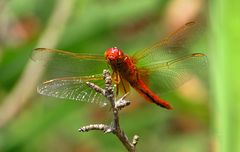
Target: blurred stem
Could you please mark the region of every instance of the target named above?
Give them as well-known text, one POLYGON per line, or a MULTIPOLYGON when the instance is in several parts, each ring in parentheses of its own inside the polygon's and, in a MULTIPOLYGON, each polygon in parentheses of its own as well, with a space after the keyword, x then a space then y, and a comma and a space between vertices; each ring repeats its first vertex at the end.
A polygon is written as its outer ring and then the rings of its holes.
MULTIPOLYGON (((0 108, 0 128, 4 126, 13 119, 30 100, 29 100, 36 90, 35 88, 37 83, 43 72, 42 65, 39 64, 35 64, 31 61, 29 61, 22 75, 17 83, 13 89, 9 94, 4 100, 0 108)), ((74 0, 58 0, 51 16, 45 30, 40 38, 38 43, 37 46, 44 47, 48 47, 52 48, 56 46, 63 31, 71 12, 74 2, 74 0)))
POLYGON ((239 5, 240 7, 240 1, 226 1, 222 0, 218 1, 214 0, 216 1, 211 1, 211 28, 213 37, 211 37, 212 44, 211 53, 212 70, 211 68, 212 76, 212 85, 214 92, 214 98, 215 102, 214 106, 215 114, 215 128, 214 126, 215 133, 215 137, 217 141, 217 149, 221 152, 240 151, 240 143, 239 145, 240 137, 240 102, 240 79, 239 62, 240 52, 239 48, 240 32, 240 20, 239 16, 240 12, 239 5))

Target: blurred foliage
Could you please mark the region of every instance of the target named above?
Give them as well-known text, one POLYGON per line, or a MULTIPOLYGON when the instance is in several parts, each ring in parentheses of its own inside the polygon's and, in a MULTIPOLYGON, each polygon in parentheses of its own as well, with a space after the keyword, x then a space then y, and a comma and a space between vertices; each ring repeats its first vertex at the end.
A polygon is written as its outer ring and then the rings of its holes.
POLYGON ((240 151, 239 141, 240 137, 240 133, 239 126, 240 119, 239 115, 240 107, 239 100, 240 102, 240 96, 239 92, 240 88, 240 81, 239 79, 240 73, 238 69, 240 64, 239 59, 240 55, 239 48, 239 41, 240 35, 236 33, 239 33, 240 29, 239 9, 240 1, 235 1, 229 2, 221 0, 222 1, 216 1, 210 2, 213 11, 210 14, 211 21, 210 25, 211 37, 211 50, 210 55, 212 62, 211 71, 211 84, 214 95, 214 113, 213 115, 215 119, 213 121, 215 122, 213 128, 215 140, 218 142, 218 149, 223 152, 232 151, 240 151))
MULTIPOLYGON (((110 123, 111 117, 110 109, 102 108, 84 103, 71 102, 47 97, 41 97, 38 95, 34 95, 28 105, 22 109, 17 117, 5 127, 0 129, 0 151, 8 152, 13 151, 71 151, 92 152, 97 151, 99 152, 126 151, 116 137, 111 134, 104 134, 101 132, 77 133, 77 129, 84 125, 91 123, 110 123)), ((132 54, 131 50, 138 50, 150 45, 159 40, 165 33, 166 27, 163 18, 171 2, 164 0, 135 0, 131 1, 123 0, 76 0, 72 14, 67 24, 63 34, 56 48, 75 52, 103 54, 106 49, 113 46, 117 46, 128 53, 132 54)), ((137 146, 138 151, 175 152, 204 152, 209 151, 210 140, 209 136, 209 116, 207 92, 208 84, 204 77, 196 78, 199 81, 204 80, 197 87, 201 88, 205 91, 196 91, 198 96, 194 97, 190 97, 183 92, 184 88, 191 93, 191 89, 185 87, 173 92, 168 93, 163 95, 164 100, 171 101, 175 108, 173 111, 166 111, 152 104, 137 101, 120 113, 121 124, 125 132, 131 137, 135 134, 140 135, 140 140, 137 146)), ((8 95, 20 77, 30 56, 32 50, 36 47, 36 43, 40 38, 42 31, 46 28, 48 20, 55 6, 58 1, 36 0, 12 0, 10 1, 3 1, 0 12, 0 29, 0 104, 4 97, 8 95)), ((201 51, 200 47, 205 46, 206 39, 203 32, 202 39, 193 44, 191 52, 201 51)), ((204 13, 199 13, 197 17, 205 19, 206 17, 204 13)), ((202 8, 202 12, 205 12, 205 8, 202 8)), ((201 53, 207 53, 206 49, 201 53)))

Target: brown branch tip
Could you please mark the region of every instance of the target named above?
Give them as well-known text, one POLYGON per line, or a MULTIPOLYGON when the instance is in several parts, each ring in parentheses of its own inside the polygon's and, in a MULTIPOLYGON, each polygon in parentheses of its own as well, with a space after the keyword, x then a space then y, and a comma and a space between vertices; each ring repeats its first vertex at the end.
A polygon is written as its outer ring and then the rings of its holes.
POLYGON ((105 83, 105 87, 104 89, 100 87, 95 84, 90 82, 86 82, 87 85, 94 90, 99 93, 100 93, 107 98, 110 103, 113 116, 113 120, 111 124, 112 125, 98 124, 92 124, 84 126, 79 129, 79 132, 86 132, 94 130, 99 130, 104 132, 105 133, 112 133, 118 137, 118 138, 129 152, 135 152, 137 143, 138 143, 139 137, 138 135, 134 135, 132 139, 132 141, 129 141, 127 136, 121 128, 120 126, 118 113, 119 111, 120 110, 129 105, 130 105, 130 101, 126 100, 125 99, 128 94, 127 92, 123 97, 122 97, 116 101, 114 98, 114 88, 112 84, 112 79, 109 71, 108 70, 104 70, 103 72, 103 76, 105 83))

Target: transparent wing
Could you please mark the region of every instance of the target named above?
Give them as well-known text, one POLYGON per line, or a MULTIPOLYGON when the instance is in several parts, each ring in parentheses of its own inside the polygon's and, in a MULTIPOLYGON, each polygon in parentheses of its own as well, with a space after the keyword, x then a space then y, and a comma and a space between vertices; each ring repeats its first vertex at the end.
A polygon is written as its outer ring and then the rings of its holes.
POLYGON ((92 55, 75 53, 58 50, 43 48, 38 48, 33 51, 33 52, 31 57, 33 61, 46 63, 45 68, 46 66, 46 78, 51 79, 59 77, 74 76, 93 75, 97 73, 102 73, 103 69, 107 69, 107 65, 105 59, 103 55, 92 55))
POLYGON ((193 74, 197 74, 205 71, 207 66, 207 59, 206 55, 199 53, 194 53, 196 54, 192 54, 179 57, 170 60, 166 62, 161 62, 161 61, 151 64, 146 65, 148 66, 143 66, 137 70, 142 78, 145 79, 149 80, 149 81, 145 83, 148 83, 151 89, 157 90, 157 92, 163 92, 171 90, 176 88, 180 86, 185 82, 190 79, 193 74))
POLYGON ((188 50, 186 48, 187 45, 189 45, 189 38, 193 31, 195 31, 196 23, 194 22, 189 22, 167 37, 158 42, 150 47, 137 52, 132 57, 135 64, 140 68, 149 64, 149 63, 160 62, 158 61, 166 62, 175 57, 178 57, 186 55, 188 50))
POLYGON ((43 95, 50 96, 63 99, 68 99, 78 101, 82 101, 92 103, 96 103, 102 106, 103 106, 107 105, 107 101, 106 99, 102 94, 98 93, 87 85, 86 86, 86 82, 91 82, 103 88, 104 86, 104 82, 103 78, 101 74, 97 75, 90 76, 76 77, 68 77, 53 79, 45 82, 39 85, 37 88, 38 93, 43 95))

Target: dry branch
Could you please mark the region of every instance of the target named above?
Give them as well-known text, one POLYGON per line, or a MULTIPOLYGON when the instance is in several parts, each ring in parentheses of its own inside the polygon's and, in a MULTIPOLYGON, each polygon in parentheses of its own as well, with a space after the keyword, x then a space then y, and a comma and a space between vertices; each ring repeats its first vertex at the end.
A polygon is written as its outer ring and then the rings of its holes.
POLYGON ((103 76, 105 81, 105 89, 103 89, 93 83, 87 82, 87 85, 93 89, 97 92, 101 93, 103 95, 109 100, 113 114, 113 121, 111 125, 99 124, 92 124, 84 126, 79 129, 80 132, 87 132, 93 130, 100 130, 104 132, 105 133, 111 133, 115 134, 129 152, 135 152, 136 150, 136 145, 139 139, 139 136, 135 134, 131 142, 129 139, 122 129, 121 129, 119 121, 119 116, 118 114, 121 109, 129 105, 130 103, 129 101, 125 100, 125 98, 127 94, 123 96, 123 97, 116 101, 115 102, 114 95, 114 91, 113 89, 111 76, 109 71, 108 70, 104 70, 103 72, 103 76))

